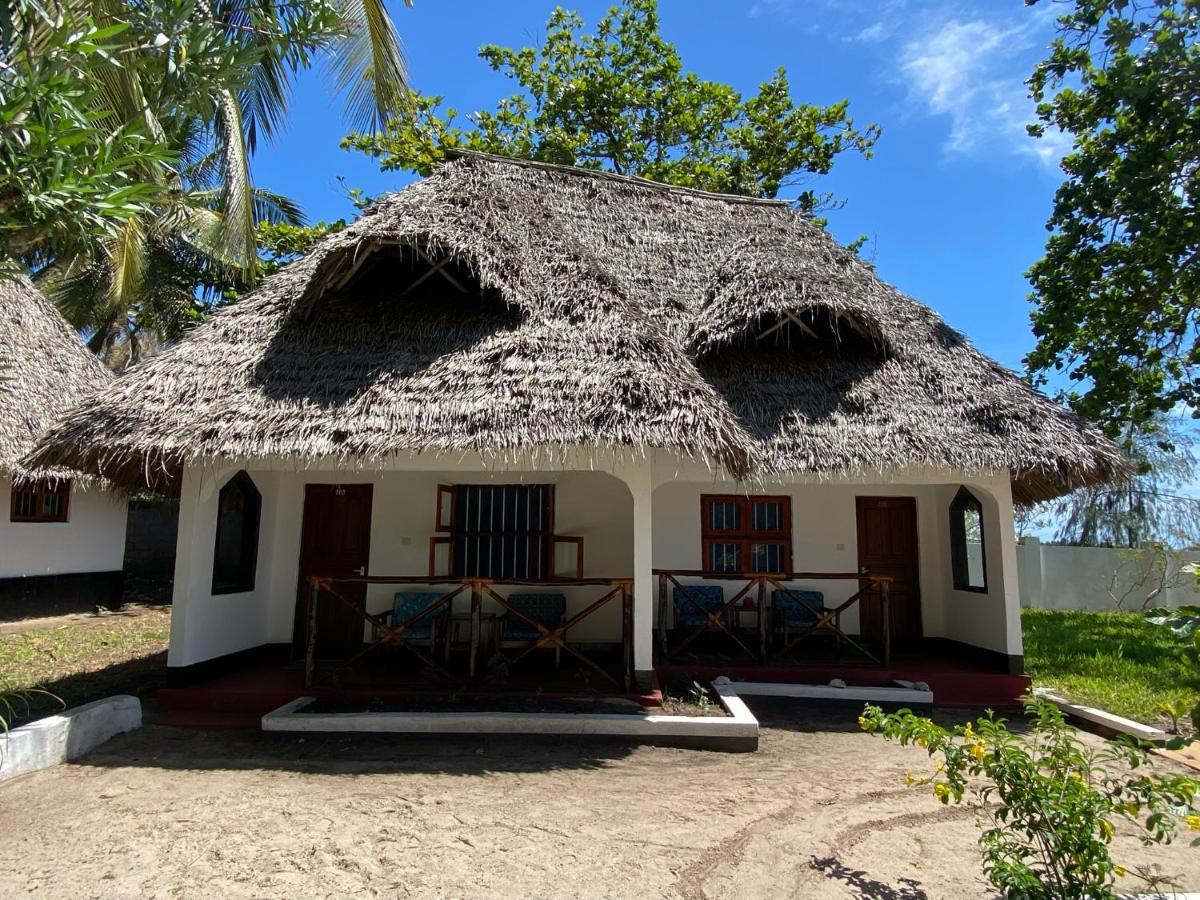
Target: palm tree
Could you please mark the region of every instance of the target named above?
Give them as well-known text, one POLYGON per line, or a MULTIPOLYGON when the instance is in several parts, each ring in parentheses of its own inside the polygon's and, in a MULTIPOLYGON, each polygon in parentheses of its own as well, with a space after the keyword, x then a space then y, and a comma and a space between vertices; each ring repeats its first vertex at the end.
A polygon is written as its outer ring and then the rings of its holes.
MULTIPOLYGON (((160 186, 159 201, 145 214, 127 219, 115 234, 96 235, 79 246, 42 246, 27 257, 43 278, 45 287, 74 325, 92 336, 92 348, 135 362, 149 341, 170 339, 228 292, 252 286, 256 278, 255 226, 261 221, 302 223, 303 213, 292 201, 254 186, 249 162, 260 141, 274 138, 286 122, 293 81, 300 72, 322 62, 336 92, 345 97, 347 122, 354 128, 376 129, 405 103, 409 91, 399 39, 382 0, 193 0, 61 0, 55 14, 91 18, 97 25, 124 24, 116 65, 100 69, 104 119, 115 130, 134 120, 172 153, 173 163, 149 165, 135 177, 160 186)), ((32 20, 31 38, 24 50, 37 53, 38 23, 32 20)))

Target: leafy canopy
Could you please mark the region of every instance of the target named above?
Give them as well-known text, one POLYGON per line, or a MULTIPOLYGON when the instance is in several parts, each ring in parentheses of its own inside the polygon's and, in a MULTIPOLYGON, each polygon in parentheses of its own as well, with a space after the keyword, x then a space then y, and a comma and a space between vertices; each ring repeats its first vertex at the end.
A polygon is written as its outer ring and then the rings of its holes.
MULTIPOLYGON (((411 105, 390 121, 384 132, 350 134, 342 144, 378 157, 383 169, 429 174, 448 148, 465 148, 527 159, 606 170, 689 187, 761 197, 775 197, 781 189, 805 183, 809 176, 828 173, 840 152, 855 150, 869 157, 881 131, 876 124, 856 129, 845 100, 826 106, 793 103, 785 71, 780 67, 752 98, 743 99, 733 88, 685 71, 677 49, 661 36, 656 0, 625 0, 605 15, 590 34, 579 15, 557 7, 550 16, 543 46, 516 49, 485 45, 479 55, 492 69, 514 80, 521 89, 489 111, 476 112, 460 127, 457 110, 443 107, 443 97, 413 94, 411 105)), ((798 200, 807 209, 831 205, 834 199, 806 189, 798 200)))
POLYGON ((1178 404, 1198 408, 1200 253, 1200 0, 1075 0, 1058 19, 1059 35, 1029 81, 1038 106, 1035 136, 1057 128, 1072 138, 1072 150, 1061 162, 1066 178, 1056 194, 1045 255, 1028 273, 1033 287, 1035 347, 1025 361, 1038 383, 1046 385, 1052 372, 1062 372, 1075 384, 1067 398, 1077 410, 1117 431, 1126 424, 1141 425, 1178 404))

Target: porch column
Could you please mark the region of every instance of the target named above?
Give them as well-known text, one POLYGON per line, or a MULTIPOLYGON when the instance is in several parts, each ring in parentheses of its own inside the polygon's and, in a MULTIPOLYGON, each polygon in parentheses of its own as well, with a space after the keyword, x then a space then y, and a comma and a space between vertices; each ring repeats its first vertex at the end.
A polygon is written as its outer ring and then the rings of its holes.
POLYGON ((1001 477, 993 490, 997 503, 998 534, 1000 539, 1007 650, 1011 667, 1018 669, 1022 668, 1023 648, 1019 571, 1011 485, 1009 477, 1001 477))
POLYGON ((648 687, 653 670, 653 635, 656 588, 653 573, 652 506, 653 481, 651 462, 645 461, 623 467, 619 474, 630 490, 633 501, 634 596, 633 615, 633 649, 635 678, 640 687, 648 687))

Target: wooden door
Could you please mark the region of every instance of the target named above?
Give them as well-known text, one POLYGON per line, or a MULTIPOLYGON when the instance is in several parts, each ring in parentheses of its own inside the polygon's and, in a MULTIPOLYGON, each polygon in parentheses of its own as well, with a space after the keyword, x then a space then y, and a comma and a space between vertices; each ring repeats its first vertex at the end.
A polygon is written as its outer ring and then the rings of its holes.
MULTIPOLYGON (((300 577, 294 629, 294 650, 298 656, 304 655, 307 636, 308 611, 311 594, 307 581, 309 575, 344 577, 368 573, 371 528, 372 484, 350 484, 338 485, 308 484, 305 491, 299 571, 300 577)), ((348 657, 361 648, 365 624, 363 618, 344 604, 327 595, 322 597, 317 610, 317 657, 329 659, 348 657)), ((337 591, 361 608, 365 608, 366 584, 337 584, 337 591)))
MULTIPOLYGON (((917 545, 916 502, 912 497, 856 497, 859 566, 873 574, 891 577, 889 602, 892 645, 914 642, 922 636, 917 545)), ((882 637, 881 601, 877 592, 873 591, 861 604, 861 634, 876 641, 882 637)))

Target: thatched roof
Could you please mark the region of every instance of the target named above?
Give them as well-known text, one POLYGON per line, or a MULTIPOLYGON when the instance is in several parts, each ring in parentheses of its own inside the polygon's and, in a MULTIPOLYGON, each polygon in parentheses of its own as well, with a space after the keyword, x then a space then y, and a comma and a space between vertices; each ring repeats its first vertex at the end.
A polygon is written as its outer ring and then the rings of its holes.
POLYGON ((42 442, 34 460, 99 473, 125 483, 171 483, 189 460, 280 455, 302 462, 333 456, 369 464, 396 452, 558 450, 583 444, 634 452, 663 447, 707 460, 738 478, 782 472, 866 473, 925 467, 1012 472, 1019 499, 1041 498, 1112 477, 1122 466, 1113 444, 980 353, 927 307, 903 295, 786 204, 715 195, 576 169, 459 153, 428 178, 390 196, 163 354, 130 370, 103 396, 85 403, 42 442), (430 275, 433 262, 453 263, 430 275))
POLYGON ((52 305, 26 277, 0 273, 0 474, 11 475, 18 481, 28 478, 71 474, 60 470, 40 468, 36 471, 23 467, 19 461, 33 449, 38 435, 56 421, 75 403, 107 385, 111 379, 109 373, 80 342, 77 336, 52 305))

